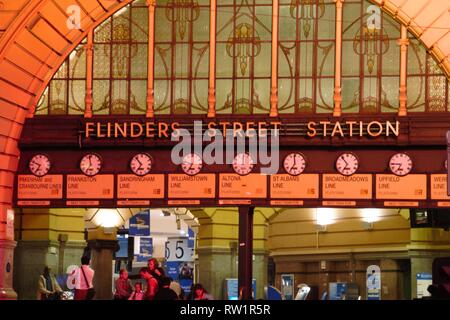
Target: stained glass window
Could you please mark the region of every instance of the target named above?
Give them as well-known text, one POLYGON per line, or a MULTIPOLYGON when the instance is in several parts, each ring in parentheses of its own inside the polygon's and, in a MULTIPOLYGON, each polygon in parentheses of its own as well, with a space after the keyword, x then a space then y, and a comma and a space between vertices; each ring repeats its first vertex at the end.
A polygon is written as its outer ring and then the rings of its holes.
MULTIPOLYGON (((336 8, 334 0, 279 0, 278 71, 278 106, 280 114, 307 113, 333 113, 336 8)), ((218 114, 268 114, 270 106, 272 45, 272 0, 219 0, 217 4, 216 37, 216 109, 218 114)), ((155 13, 154 80, 155 114, 206 114, 208 107, 210 2, 206 0, 158 0, 155 13)), ((343 5, 342 64, 342 107, 344 113, 374 113, 387 112, 396 113, 398 109, 400 50, 397 42, 400 36, 400 24, 367 0, 345 0, 343 5)), ((147 106, 148 19, 149 11, 145 0, 138 0, 122 9, 97 27, 94 32, 93 101, 93 115, 145 115, 147 106)), ((420 41, 409 34, 407 70, 407 106, 409 112, 443 112, 450 109, 448 80, 420 41)), ((36 115, 83 115, 85 107, 86 69, 86 39, 68 57, 50 82, 36 107, 36 115)))
POLYGON ((218 13, 217 20, 217 33, 216 37, 217 45, 216 98, 216 108, 218 113, 232 113, 239 114, 268 113, 269 109, 271 66, 271 41, 272 7, 271 1, 263 0, 230 0, 226 1, 218 1, 217 8, 218 13))
POLYGON ((209 40, 209 1, 203 0, 163 0, 157 2, 155 30, 155 114, 187 114, 206 113, 208 108, 209 40))
POLYGON ((334 67, 335 47, 335 3, 331 0, 281 0, 279 5, 280 19, 279 44, 278 48, 279 78, 279 113, 291 113, 332 112, 333 106, 334 67), (325 87, 331 89, 331 92, 321 89, 325 87))

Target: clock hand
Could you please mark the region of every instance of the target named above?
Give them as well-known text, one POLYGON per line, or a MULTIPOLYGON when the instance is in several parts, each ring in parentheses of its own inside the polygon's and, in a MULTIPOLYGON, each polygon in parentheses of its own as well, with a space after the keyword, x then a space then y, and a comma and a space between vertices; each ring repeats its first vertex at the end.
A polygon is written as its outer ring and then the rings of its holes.
POLYGON ((402 168, 402 164, 400 163, 392 163, 392 165, 397 166, 398 166, 397 170, 404 170, 402 168))
POLYGON ((344 169, 349 169, 349 165, 347 161, 346 161, 344 157, 342 157, 343 162, 344 160, 345 165, 344 169))

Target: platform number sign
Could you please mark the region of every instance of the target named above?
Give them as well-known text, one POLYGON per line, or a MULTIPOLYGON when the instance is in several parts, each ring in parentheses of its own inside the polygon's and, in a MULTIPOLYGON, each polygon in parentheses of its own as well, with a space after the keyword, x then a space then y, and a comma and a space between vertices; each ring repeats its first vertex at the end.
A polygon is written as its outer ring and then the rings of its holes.
POLYGON ((188 243, 188 237, 181 238, 180 236, 176 238, 169 238, 165 245, 165 257, 166 261, 170 262, 177 261, 190 261, 192 258, 192 248, 189 248, 188 243))

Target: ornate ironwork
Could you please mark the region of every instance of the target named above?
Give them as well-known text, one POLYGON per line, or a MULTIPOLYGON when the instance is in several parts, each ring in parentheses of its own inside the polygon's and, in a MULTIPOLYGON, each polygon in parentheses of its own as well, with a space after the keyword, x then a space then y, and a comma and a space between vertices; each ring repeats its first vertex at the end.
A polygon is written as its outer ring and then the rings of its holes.
POLYGON ((365 23, 360 29, 358 33, 354 36, 353 47, 354 51, 358 54, 367 56, 367 65, 370 75, 373 71, 375 62, 375 57, 385 54, 389 49, 389 38, 384 29, 385 28, 375 28, 369 27, 365 23))
POLYGON ((189 0, 176 0, 174 1, 169 1, 166 8, 166 18, 170 21, 176 23, 178 26, 178 33, 182 41, 185 36, 186 32, 187 24, 193 22, 198 19, 200 13, 200 9, 197 1, 189 0))
POLYGON ((303 24, 303 31, 306 38, 308 38, 310 33, 312 23, 315 19, 319 19, 323 17, 325 10, 324 0, 291 0, 290 11, 290 15, 295 19, 300 19, 303 24), (300 10, 300 12, 297 17, 297 10, 300 10))
POLYGON ((253 58, 259 55, 261 49, 260 38, 254 27, 247 23, 242 23, 237 25, 233 32, 229 36, 226 48, 228 56, 239 59, 239 65, 241 70, 241 74, 244 76, 247 68, 249 59, 253 58))

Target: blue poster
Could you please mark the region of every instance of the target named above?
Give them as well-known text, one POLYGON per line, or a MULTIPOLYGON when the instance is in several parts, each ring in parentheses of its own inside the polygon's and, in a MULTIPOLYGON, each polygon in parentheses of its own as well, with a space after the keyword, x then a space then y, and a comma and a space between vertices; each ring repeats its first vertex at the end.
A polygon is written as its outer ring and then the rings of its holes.
POLYGON ((140 248, 139 253, 137 256, 137 262, 146 262, 149 260, 148 259, 152 258, 153 248, 152 238, 148 237, 140 237, 140 248))
MULTIPOLYGON (((238 279, 232 278, 234 279, 226 279, 226 299, 229 300, 238 300, 239 298, 238 285, 238 279)), ((255 297, 256 289, 256 279, 253 279, 252 283, 253 297, 255 297)))
POLYGON ((188 230, 188 248, 194 248, 195 242, 195 236, 194 232, 190 227, 188 230))
POLYGON ((181 262, 174 261, 176 262, 166 262, 166 272, 167 276, 171 278, 176 281, 178 280, 179 271, 178 271, 180 263, 181 262))
POLYGON ((150 210, 145 210, 143 211, 137 213, 137 214, 130 218, 129 225, 129 235, 132 236, 141 236, 146 237, 150 236, 150 210))
POLYGON ((329 300, 343 300, 345 297, 347 289, 347 283, 333 282, 335 283, 329 283, 329 300))
POLYGON ((119 249, 115 254, 116 258, 128 258, 128 236, 124 235, 117 235, 118 245, 119 243, 119 249))
POLYGON ((193 282, 193 280, 191 279, 181 279, 183 280, 179 280, 180 285, 183 290, 186 296, 187 295, 190 293, 193 282))
POLYGON ((166 272, 167 276, 171 278, 175 281, 179 283, 185 294, 186 295, 190 294, 190 290, 193 283, 193 263, 189 262, 171 261, 166 263, 166 272))

